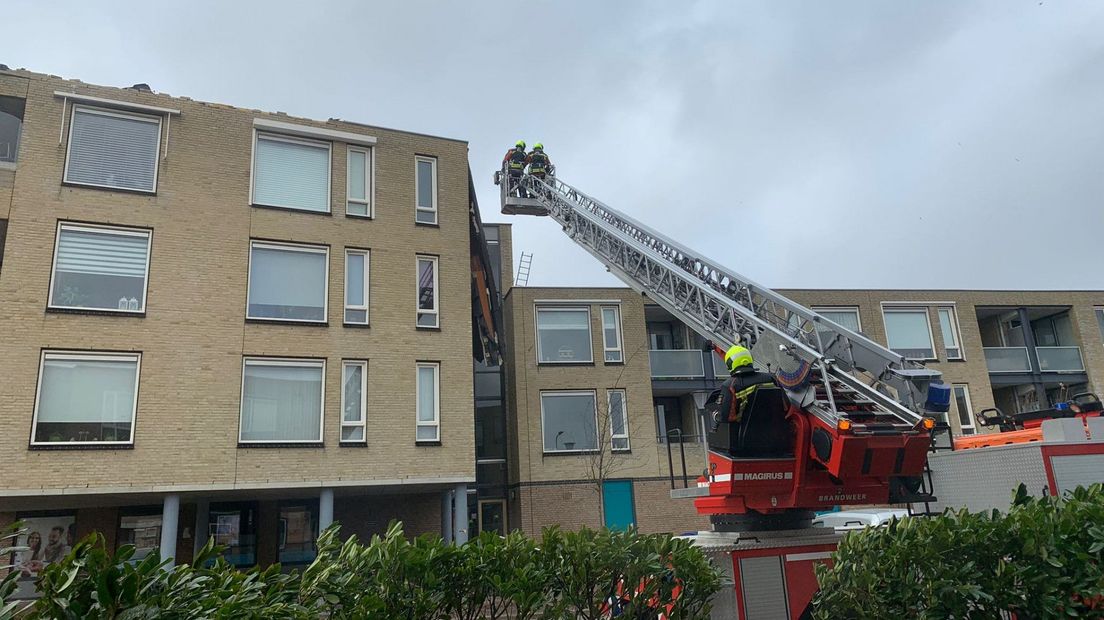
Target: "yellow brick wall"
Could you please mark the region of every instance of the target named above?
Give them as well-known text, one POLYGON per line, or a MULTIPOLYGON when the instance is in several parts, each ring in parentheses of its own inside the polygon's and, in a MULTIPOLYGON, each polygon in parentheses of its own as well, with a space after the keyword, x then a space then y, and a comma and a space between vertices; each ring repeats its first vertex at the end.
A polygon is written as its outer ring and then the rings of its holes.
POLYGON ((319 122, 130 90, 95 86, 27 72, 0 73, 0 94, 14 94, 22 87, 28 100, 17 172, 0 178, 0 214, 10 220, 0 287, 0 326, 4 353, 0 358, 0 448, 8 470, 20 473, 0 481, 0 504, 5 491, 164 487, 190 485, 230 488, 447 476, 474 477, 473 397, 467 207, 467 143, 337 121, 319 122), (140 390, 133 449, 91 450, 28 450, 40 354, 41 348, 142 351, 140 390), (331 215, 249 207, 249 191, 254 117, 375 136, 375 220, 344 218, 346 144, 333 143, 331 215), (157 192, 154 196, 61 185, 66 145, 58 143, 63 103, 56 90, 182 110, 169 124, 167 157, 160 161, 157 192), (153 228, 146 317, 100 316, 45 312, 55 233, 59 219, 153 228), (243 354, 326 358, 324 448, 237 448, 243 354), (245 323, 246 285, 250 237, 329 245, 328 327, 245 323), (368 448, 339 447, 341 359, 368 359, 368 448), (415 447, 415 360, 441 361, 441 447, 415 447), (370 329, 342 327, 344 247, 371 248, 370 329), (416 252, 440 255, 440 331, 415 330, 416 252), (439 227, 414 225, 414 154, 438 157, 439 227))

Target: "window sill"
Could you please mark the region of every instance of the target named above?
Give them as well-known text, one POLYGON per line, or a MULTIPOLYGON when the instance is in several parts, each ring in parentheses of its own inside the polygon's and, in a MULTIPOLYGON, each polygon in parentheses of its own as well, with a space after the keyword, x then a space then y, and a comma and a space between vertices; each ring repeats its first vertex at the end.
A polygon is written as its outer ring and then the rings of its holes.
POLYGON ((431 331, 440 332, 442 327, 438 326, 420 326, 416 325, 415 328, 419 331, 431 331))
POLYGON ((319 322, 313 321, 289 320, 283 319, 267 319, 246 317, 244 321, 248 324, 265 324, 288 325, 312 327, 329 327, 329 321, 323 321, 319 322))
POLYGON ((6 170, 17 171, 17 162, 8 162, 0 161, 0 170, 6 170))
POLYGON ((537 361, 538 366, 551 367, 594 367, 595 363, 593 361, 587 362, 559 362, 537 361))
POLYGON ((346 211, 344 215, 347 218, 353 219, 370 221, 375 219, 373 215, 364 215, 349 213, 346 211))
POLYGON ((589 450, 572 450, 550 451, 543 451, 543 457, 559 457, 564 456, 568 457, 587 456, 596 454, 600 451, 596 449, 589 450))
POLYGON ((431 228, 440 228, 440 224, 437 222, 432 223, 426 222, 421 222, 415 221, 415 225, 417 226, 431 228))
POLYGON ((343 327, 363 329, 371 328, 369 323, 355 323, 343 322, 343 327))
POLYGON ((134 450, 134 443, 78 443, 74 442, 69 444, 62 443, 46 444, 29 444, 28 449, 32 451, 82 450, 134 450))
POLYGON ((367 448, 368 446, 367 441, 339 441, 339 447, 346 448, 367 448))
POLYGON ((442 446, 442 442, 439 440, 429 441, 431 440, 416 440, 415 445, 417 447, 438 447, 442 446))
POLYGON ((606 366, 624 366, 626 362, 622 361, 605 361, 602 363, 606 366))
POLYGON ((332 210, 324 211, 319 211, 294 207, 290 207, 252 203, 250 206, 256 208, 299 213, 311 215, 329 216, 333 216, 332 210))
POLYGON ((139 318, 144 318, 146 315, 145 311, 128 311, 110 310, 87 308, 73 308, 48 306, 45 312, 53 314, 67 314, 97 316, 115 316, 139 318))
POLYGON ((105 186, 64 181, 62 183, 63 187, 87 189, 112 192, 126 193, 154 197, 158 196, 156 190, 146 190, 105 186))
POLYGON ((246 449, 297 448, 302 448, 319 449, 325 447, 323 442, 239 442, 236 447, 240 449, 246 449))

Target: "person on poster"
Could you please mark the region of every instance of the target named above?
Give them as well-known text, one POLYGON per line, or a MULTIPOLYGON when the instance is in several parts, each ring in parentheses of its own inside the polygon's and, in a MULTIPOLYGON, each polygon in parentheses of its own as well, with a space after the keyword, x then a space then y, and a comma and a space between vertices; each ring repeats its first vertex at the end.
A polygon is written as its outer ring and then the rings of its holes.
POLYGON ((52 563, 57 562, 64 558, 70 551, 70 547, 66 543, 66 528, 59 526, 53 526, 50 531, 47 545, 43 554, 43 558, 46 563, 52 563))
POLYGON ((43 561, 42 538, 40 533, 36 531, 30 531, 27 536, 27 550, 20 553, 16 565, 24 578, 33 577, 40 571, 43 565, 43 561))

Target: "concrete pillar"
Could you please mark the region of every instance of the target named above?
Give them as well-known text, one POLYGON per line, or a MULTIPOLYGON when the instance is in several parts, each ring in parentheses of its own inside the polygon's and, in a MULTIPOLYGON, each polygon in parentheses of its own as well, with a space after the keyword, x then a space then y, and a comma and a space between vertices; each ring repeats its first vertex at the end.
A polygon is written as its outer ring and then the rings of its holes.
POLYGON ((332 488, 325 488, 321 490, 319 501, 319 534, 333 523, 333 515, 334 493, 332 488))
POLYGON ((196 502, 196 513, 195 520, 193 556, 206 544, 209 538, 209 501, 205 500, 200 500, 196 502))
POLYGON ((177 550, 177 542, 180 506, 180 495, 173 494, 164 496, 160 544, 160 552, 162 559, 170 559, 169 566, 173 565, 177 550))
POLYGON ((446 544, 451 544, 453 540, 453 531, 452 490, 442 491, 441 520, 441 526, 442 538, 446 544))
POLYGON ((455 486, 453 502, 454 532, 454 541, 456 545, 464 545, 468 540, 468 509, 467 484, 459 484, 455 486))

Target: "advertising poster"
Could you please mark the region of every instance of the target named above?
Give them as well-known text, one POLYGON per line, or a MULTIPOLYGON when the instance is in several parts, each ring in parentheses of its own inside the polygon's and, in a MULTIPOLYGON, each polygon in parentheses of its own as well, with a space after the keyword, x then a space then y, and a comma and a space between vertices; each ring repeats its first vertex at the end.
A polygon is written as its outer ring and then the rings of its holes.
POLYGON ((33 517, 20 517, 24 524, 23 531, 17 539, 16 546, 28 548, 14 553, 14 570, 20 573, 16 598, 27 598, 35 595, 34 581, 45 566, 63 559, 70 551, 75 541, 75 514, 68 515, 33 517))

